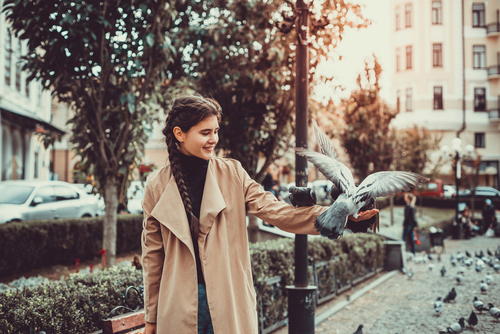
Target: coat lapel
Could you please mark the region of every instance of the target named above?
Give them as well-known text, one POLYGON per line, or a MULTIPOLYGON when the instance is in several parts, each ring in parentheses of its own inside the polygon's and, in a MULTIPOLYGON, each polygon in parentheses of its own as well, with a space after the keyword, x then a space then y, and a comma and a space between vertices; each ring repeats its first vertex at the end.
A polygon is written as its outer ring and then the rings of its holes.
POLYGON ((222 210, 226 208, 226 204, 218 183, 214 167, 216 165, 213 163, 209 163, 204 189, 203 197, 201 205, 200 216, 200 229, 203 234, 208 234, 211 228, 214 223, 217 216, 222 210))
POLYGON ((168 182, 163 193, 150 214, 164 225, 180 240, 187 245, 194 257, 194 250, 186 213, 175 179, 171 177, 168 182))

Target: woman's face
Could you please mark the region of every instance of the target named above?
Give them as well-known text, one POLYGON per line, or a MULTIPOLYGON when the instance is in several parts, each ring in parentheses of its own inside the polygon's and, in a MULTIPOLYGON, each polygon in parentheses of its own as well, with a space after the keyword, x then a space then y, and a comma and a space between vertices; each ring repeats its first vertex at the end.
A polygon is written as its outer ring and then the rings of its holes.
POLYGON ((190 129, 189 131, 184 133, 179 127, 174 127, 174 134, 179 142, 180 148, 180 152, 186 155, 201 158, 205 160, 209 160, 215 147, 219 139, 218 134, 219 126, 217 116, 208 116, 190 129))

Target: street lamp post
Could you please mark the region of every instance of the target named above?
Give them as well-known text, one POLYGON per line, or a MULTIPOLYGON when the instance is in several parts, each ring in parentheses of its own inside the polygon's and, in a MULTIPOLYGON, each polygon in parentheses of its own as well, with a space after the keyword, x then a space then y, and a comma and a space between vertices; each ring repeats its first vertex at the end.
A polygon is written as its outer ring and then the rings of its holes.
POLYGON ((441 150, 444 156, 452 158, 454 163, 455 181, 456 191, 455 216, 456 230, 456 234, 452 233, 452 237, 457 239, 461 239, 463 234, 463 227, 461 223, 460 224, 461 216, 459 206, 460 199, 459 196, 459 190, 461 175, 461 163, 464 158, 468 158, 473 154, 474 150, 474 146, 470 145, 470 144, 465 147, 466 152, 465 156, 462 152, 462 143, 461 139, 457 137, 452 140, 452 146, 451 151, 447 145, 442 145, 441 150))

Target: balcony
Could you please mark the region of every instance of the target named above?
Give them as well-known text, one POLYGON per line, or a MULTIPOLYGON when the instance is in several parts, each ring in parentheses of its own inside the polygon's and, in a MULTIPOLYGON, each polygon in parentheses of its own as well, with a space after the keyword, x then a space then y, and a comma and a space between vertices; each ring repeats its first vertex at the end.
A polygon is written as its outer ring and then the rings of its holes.
POLYGON ((488 79, 493 79, 500 78, 500 65, 493 65, 495 66, 491 66, 487 67, 487 73, 488 79))
POLYGON ((496 23, 491 23, 486 26, 487 35, 488 37, 493 36, 499 36, 500 34, 500 22, 494 22, 496 23))
POLYGON ((492 109, 488 110, 489 121, 492 122, 500 122, 500 109, 492 109))

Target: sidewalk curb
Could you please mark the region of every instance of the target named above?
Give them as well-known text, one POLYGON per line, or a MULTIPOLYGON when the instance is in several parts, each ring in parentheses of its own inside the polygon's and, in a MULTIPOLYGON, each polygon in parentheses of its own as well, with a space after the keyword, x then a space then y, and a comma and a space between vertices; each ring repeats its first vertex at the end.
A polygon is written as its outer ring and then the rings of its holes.
POLYGON ((394 270, 389 272, 358 291, 352 294, 349 299, 338 303, 330 309, 315 317, 315 326, 317 326, 327 319, 329 317, 333 315, 344 308, 350 304, 354 301, 362 296, 370 290, 376 287, 394 276, 400 272, 400 270, 394 270))

